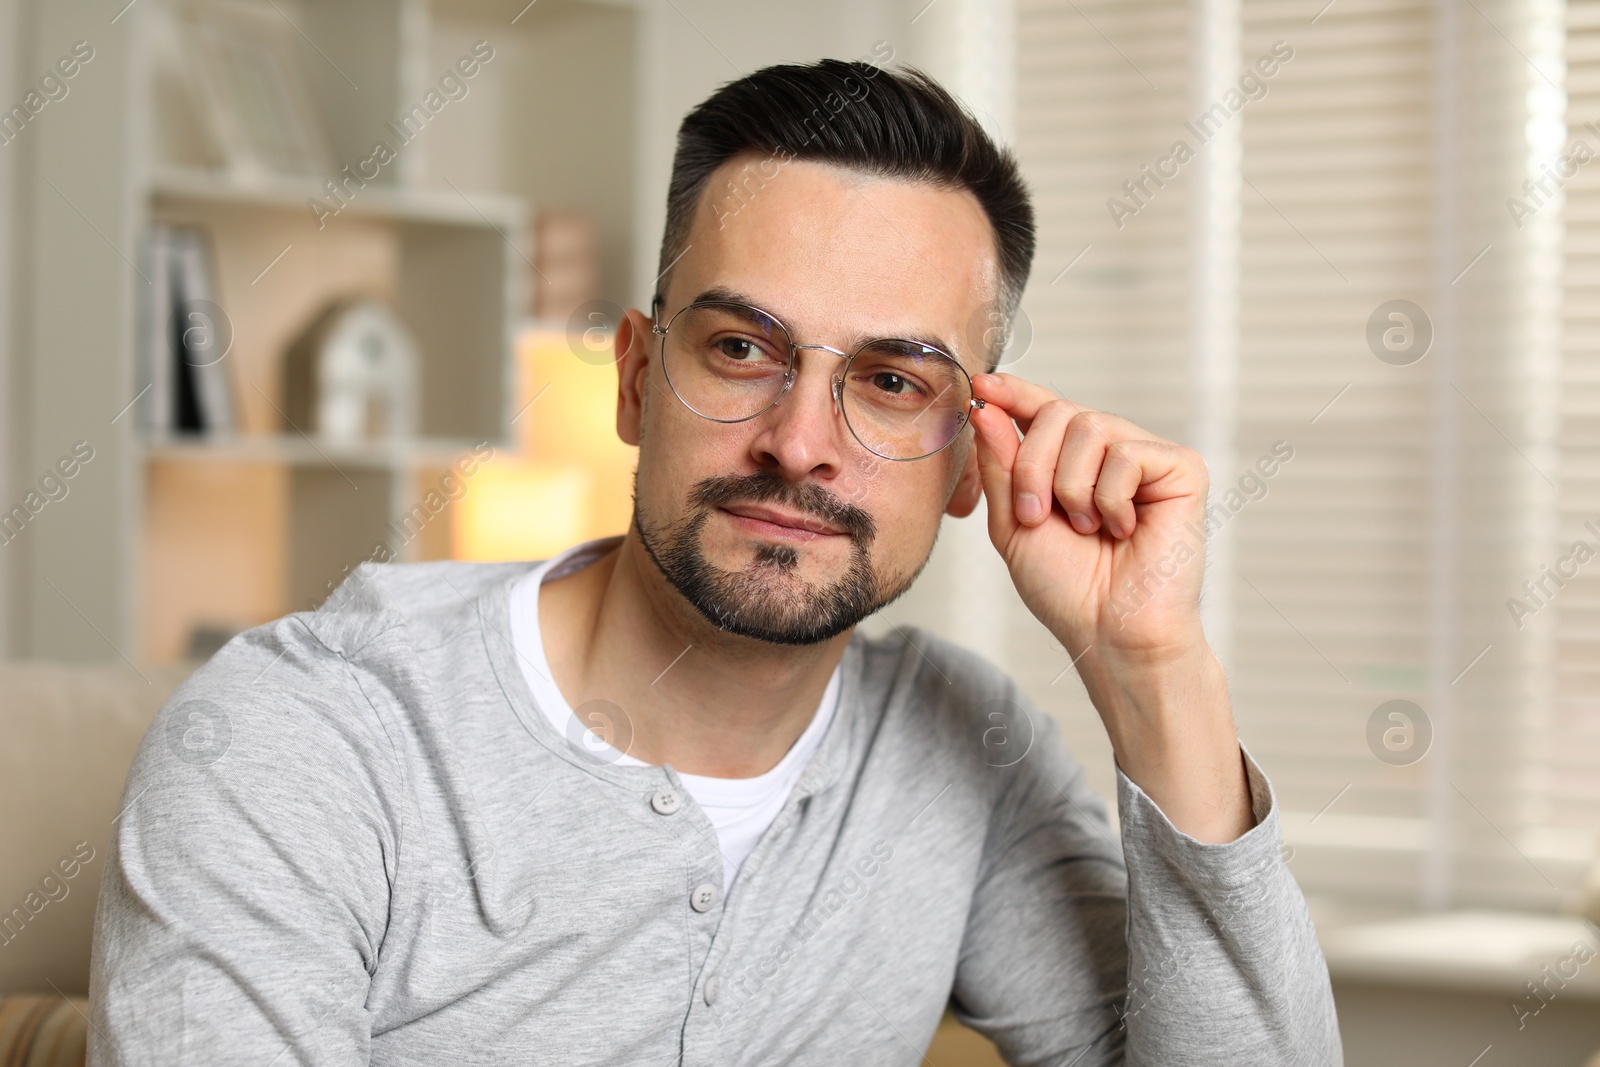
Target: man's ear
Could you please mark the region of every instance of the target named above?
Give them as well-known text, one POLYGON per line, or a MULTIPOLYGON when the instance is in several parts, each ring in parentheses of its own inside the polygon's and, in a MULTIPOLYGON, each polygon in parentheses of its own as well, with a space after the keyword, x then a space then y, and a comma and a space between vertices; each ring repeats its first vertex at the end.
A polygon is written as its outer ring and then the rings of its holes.
POLYGON ((946 513, 956 518, 963 518, 972 513, 982 495, 982 482, 978 462, 978 450, 975 438, 970 440, 966 458, 946 508, 946 513))
POLYGON ((617 404, 617 432, 622 441, 638 447, 643 416, 644 391, 648 388, 647 377, 650 359, 652 331, 650 319, 637 309, 628 309, 617 323, 614 342, 619 381, 617 404))

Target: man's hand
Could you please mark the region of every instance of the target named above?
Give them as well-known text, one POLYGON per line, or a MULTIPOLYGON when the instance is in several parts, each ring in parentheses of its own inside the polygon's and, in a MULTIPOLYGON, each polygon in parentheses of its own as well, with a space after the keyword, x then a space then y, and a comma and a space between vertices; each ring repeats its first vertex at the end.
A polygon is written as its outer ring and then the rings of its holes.
POLYGON ((1151 434, 1122 418, 1083 407, 1009 373, 976 376, 974 384, 987 406, 972 413, 991 536, 1023 601, 1071 655, 1108 732, 1118 763, 1179 829, 1202 841, 1231 841, 1253 825, 1248 785, 1228 702, 1226 679, 1203 634, 1198 607, 1204 569, 1204 511, 1210 478, 1197 452, 1151 434))

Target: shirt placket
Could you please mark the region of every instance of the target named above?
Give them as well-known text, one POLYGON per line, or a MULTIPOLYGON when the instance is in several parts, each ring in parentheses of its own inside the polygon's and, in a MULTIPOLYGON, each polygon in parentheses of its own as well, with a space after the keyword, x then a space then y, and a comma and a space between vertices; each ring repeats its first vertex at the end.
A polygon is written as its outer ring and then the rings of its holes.
POLYGON ((723 1067, 731 1060, 722 1050, 738 1046, 729 1043, 740 1030, 734 1018, 739 998, 727 979, 729 956, 735 951, 757 954, 763 951, 762 930, 746 929, 739 920, 751 910, 738 908, 738 901, 755 889, 768 856, 796 826, 802 806, 827 778, 820 765, 813 763, 793 786, 785 803, 742 866, 729 891, 731 902, 719 902, 717 920, 703 929, 710 935, 703 954, 697 952, 696 977, 683 1032, 683 1067, 723 1067))
POLYGON ((707 994, 708 961, 716 941, 717 931, 724 915, 723 858, 716 830, 671 765, 664 765, 647 802, 657 817, 681 824, 674 827, 686 847, 682 901, 687 913, 688 972, 690 976, 687 1017, 683 1037, 682 1064, 703 1063, 709 1065, 717 1063, 714 1034, 710 1043, 694 1038, 698 1012, 715 1000, 718 984, 712 981, 707 994))

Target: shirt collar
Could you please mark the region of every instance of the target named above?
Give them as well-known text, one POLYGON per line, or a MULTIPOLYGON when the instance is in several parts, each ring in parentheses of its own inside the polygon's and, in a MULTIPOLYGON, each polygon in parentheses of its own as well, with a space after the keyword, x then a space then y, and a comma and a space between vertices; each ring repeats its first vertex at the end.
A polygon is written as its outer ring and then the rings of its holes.
MULTIPOLYGON (((534 561, 492 584, 477 598, 476 607, 484 651, 503 696, 516 718, 533 738, 559 758, 603 780, 633 789, 660 780, 664 768, 652 765, 634 766, 604 762, 578 750, 580 746, 567 742, 540 711, 517 662, 509 622, 509 595, 512 584, 546 561, 534 561)), ((842 655, 838 704, 823 740, 794 785, 793 795, 808 796, 831 786, 851 760, 857 733, 864 635, 858 628, 851 636, 842 655)), ((552 558, 555 566, 580 552, 621 540, 621 534, 577 544, 552 558)), ((676 769, 667 767, 667 777, 677 786, 676 769)))

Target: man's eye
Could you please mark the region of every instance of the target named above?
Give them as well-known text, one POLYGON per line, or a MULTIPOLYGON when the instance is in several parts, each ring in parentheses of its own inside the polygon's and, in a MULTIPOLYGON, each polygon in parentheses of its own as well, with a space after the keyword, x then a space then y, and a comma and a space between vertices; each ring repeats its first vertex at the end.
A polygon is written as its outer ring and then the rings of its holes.
POLYGON ((754 362, 767 355, 762 348, 747 339, 735 337, 728 337, 716 342, 716 346, 721 354, 736 361, 745 362, 754 362))

